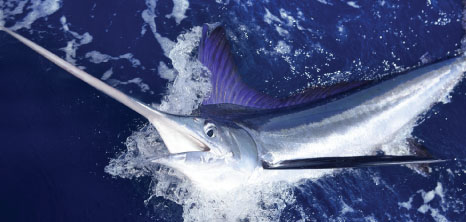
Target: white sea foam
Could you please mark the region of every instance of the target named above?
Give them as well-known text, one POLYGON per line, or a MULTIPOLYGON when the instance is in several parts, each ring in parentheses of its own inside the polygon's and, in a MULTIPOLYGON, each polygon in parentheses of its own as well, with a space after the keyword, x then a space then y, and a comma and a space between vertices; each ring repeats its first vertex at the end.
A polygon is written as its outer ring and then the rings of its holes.
POLYGON ((319 2, 323 4, 329 5, 333 5, 333 3, 329 0, 316 0, 319 2))
MULTIPOLYGON (((306 71, 300 73, 297 69, 296 63, 296 59, 300 57, 303 52, 302 49, 295 49, 294 54, 289 44, 285 41, 291 42, 288 38, 292 29, 297 29, 301 31, 306 29, 301 25, 299 21, 306 21, 301 10, 297 9, 298 13, 298 19, 295 19, 290 12, 282 8, 279 9, 279 17, 273 14, 268 8, 264 8, 265 12, 263 18, 264 22, 270 25, 275 27, 275 31, 281 36, 285 39, 277 41, 276 46, 273 41, 266 39, 266 41, 273 50, 270 50, 263 47, 256 51, 259 54, 263 53, 268 55, 275 54, 283 59, 289 66, 289 71, 296 76, 301 75, 305 75, 310 77, 310 72, 306 71)), ((309 57, 310 51, 303 53, 309 57)), ((290 76, 284 76, 285 79, 290 80, 290 76)), ((298 92, 304 89, 297 89, 298 92)))
POLYGON ((109 79, 113 74, 113 68, 111 68, 105 72, 104 73, 101 78, 101 80, 105 80, 104 81, 109 79))
POLYGON ((175 18, 176 23, 179 24, 180 24, 181 21, 187 17, 185 14, 187 10, 188 8, 189 10, 189 1, 187 0, 173 0, 173 2, 174 6, 172 11, 171 14, 166 15, 167 18, 175 18))
MULTIPOLYGON (((5 24, 5 22, 3 18, 4 18, 4 14, 2 10, 0 10, 0 26, 4 26, 5 24)), ((3 2, 1 1, 0 1, 1 4, 3 2)))
POLYGON ((413 207, 412 206, 413 197, 411 196, 408 201, 404 202, 402 202, 398 203, 399 206, 405 208, 409 210, 413 207))
POLYGON ((181 35, 178 37, 177 42, 169 53, 168 57, 171 59, 174 70, 168 70, 165 64, 161 66, 162 75, 169 78, 174 78, 170 75, 176 73, 176 79, 169 83, 167 93, 159 107, 161 110, 179 114, 190 114, 193 110, 197 108, 210 89, 210 84, 208 76, 208 72, 192 53, 197 46, 199 42, 201 34, 201 27, 194 27, 191 31, 181 35))
POLYGON ((291 47, 283 41, 281 40, 280 40, 275 48, 275 51, 280 54, 287 54, 291 52, 291 47))
MULTIPOLYGON (((146 24, 148 24, 154 36, 161 46, 163 50, 166 57, 169 57, 170 52, 174 46, 174 42, 167 38, 162 36, 161 34, 157 32, 155 20, 156 16, 155 12, 157 0, 146 0, 145 3, 146 3, 147 9, 144 10, 141 15, 146 24)), ((145 33, 145 31, 141 31, 141 33, 145 33)))
POLYGON ((291 13, 282 8, 281 8, 279 12, 280 12, 280 15, 283 20, 287 22, 285 24, 290 27, 295 27, 299 30, 304 30, 304 28, 299 24, 298 20, 295 19, 291 14, 291 13))
POLYGON ((3 21, 7 17, 13 16, 21 14, 26 10, 30 11, 22 20, 15 23, 10 29, 17 30, 23 28, 30 28, 33 22, 40 18, 46 17, 56 12, 60 8, 61 4, 61 0, 42 0, 44 1, 36 0, 27 1, 19 2, 13 10, 9 10, 8 7, 5 11, 2 7, 3 15, 3 21))
POLYGON ((216 3, 220 4, 224 4, 225 5, 229 4, 230 0, 215 0, 216 2, 216 3))
POLYGON ((283 23, 278 17, 274 15, 266 8, 264 8, 266 13, 265 12, 264 18, 264 22, 269 23, 267 24, 272 24, 272 22, 283 23))
POLYGON ((366 220, 364 221, 371 222, 377 222, 377 219, 372 215, 368 216, 365 217, 366 220))
MULTIPOLYGON (((417 210, 418 213, 430 215, 434 221, 440 222, 444 222, 449 221, 445 215, 446 212, 451 211, 458 213, 464 210, 464 203, 453 198, 445 198, 445 196, 452 196, 452 193, 447 193, 451 190, 444 189, 444 187, 441 182, 437 182, 436 187, 429 191, 422 190, 424 189, 419 190, 414 194, 410 196, 408 201, 404 202, 399 202, 398 205, 405 208, 409 210, 413 208, 417 210), (422 200, 419 206, 415 206, 416 202, 412 200, 417 196, 422 200)), ((454 189, 453 193, 457 192, 454 189)), ((449 174, 448 170, 445 171, 449 174)), ((461 174, 457 176, 462 176, 461 174)))
MULTIPOLYGON (((24 9, 24 7, 28 1, 19 1, 21 2, 17 2, 16 8, 15 6, 14 9, 9 12, 10 14, 15 15, 23 13, 24 9)), ((5 4, 3 1, 1 2, 0 3, 5 4)), ((13 4, 13 2, 10 2, 10 4, 13 4)))
POLYGON ((354 212, 355 210, 344 202, 345 201, 341 200, 341 204, 342 208, 340 212, 341 215, 348 213, 354 212))
POLYGON ((356 2, 352 1, 348 1, 347 4, 352 7, 355 8, 360 8, 360 7, 356 2))
MULTIPOLYGON (((84 57, 91 62, 96 64, 105 63, 110 61, 124 59, 131 63, 133 68, 143 67, 138 59, 136 59, 132 53, 128 53, 118 56, 111 56, 94 50, 86 53, 84 57)), ((124 85, 133 84, 139 87, 141 92, 147 92, 154 93, 150 89, 149 85, 143 82, 142 78, 137 77, 126 81, 122 81, 111 77, 113 74, 113 69, 111 68, 102 75, 101 79, 104 80, 111 85, 115 87, 120 85, 124 85)))
MULTIPOLYGON (((121 85, 135 84, 136 85, 140 88, 141 92, 149 92, 150 88, 148 84, 144 83, 142 79, 138 77, 125 81, 121 81, 116 79, 107 79, 107 83, 115 87, 121 85)), ((109 74, 107 70, 106 74, 109 74)), ((105 72, 104 75, 102 78, 105 77, 105 72)))
POLYGON ((108 61, 113 60, 125 59, 129 61, 132 65, 134 68, 141 66, 141 62, 137 59, 136 59, 132 53, 128 53, 118 56, 112 56, 102 53, 98 51, 94 50, 86 53, 85 56, 91 62, 96 64, 108 62, 108 61))
POLYGON ((159 64, 158 68, 158 72, 160 76, 161 77, 171 82, 172 81, 174 80, 176 75, 176 71, 172 69, 170 69, 162 60, 159 64))
MULTIPOLYGON (((445 201, 444 195, 445 197, 444 190, 442 185, 439 181, 436 186, 433 190, 429 191, 419 190, 415 192, 420 194, 423 200, 423 204, 417 208, 417 211, 423 214, 427 214, 430 210, 430 214, 433 219, 438 222, 445 222, 449 220, 442 214, 441 215, 441 211, 445 211, 445 209, 449 206, 445 207, 444 205, 445 201), (440 199, 440 204, 443 208, 439 209, 432 207, 429 203, 433 201, 434 201, 437 195, 440 199)), ((411 196, 408 202, 409 204, 409 210, 411 207, 412 197, 411 196)), ((399 203, 400 206, 403 206, 403 203, 399 203)))
POLYGON ((281 36, 285 37, 289 35, 289 32, 285 29, 284 29, 281 27, 277 25, 276 27, 275 25, 276 29, 276 30, 279 34, 281 36))
POLYGON ((294 17, 288 12, 284 9, 282 7, 279 11, 281 19, 276 16, 270 12, 267 8, 263 8, 265 9, 265 13, 263 18, 264 22, 265 22, 270 25, 274 25, 276 30, 278 34, 284 37, 288 36, 289 31, 285 28, 290 28, 294 27, 300 30, 304 30, 304 29, 294 17))
POLYGON ((75 39, 68 41, 66 46, 60 49, 65 52, 66 56, 65 59, 72 64, 76 65, 76 52, 79 47, 83 45, 88 44, 92 42, 93 37, 87 32, 81 35, 76 32, 70 30, 70 29, 65 16, 60 17, 60 21, 62 25, 63 30, 67 33, 71 34, 75 39))
POLYGON ((13 2, 5 2, 2 0, 0 0, 0 25, 3 26, 4 26, 6 18, 15 16, 23 13, 25 5, 29 1, 13 2))

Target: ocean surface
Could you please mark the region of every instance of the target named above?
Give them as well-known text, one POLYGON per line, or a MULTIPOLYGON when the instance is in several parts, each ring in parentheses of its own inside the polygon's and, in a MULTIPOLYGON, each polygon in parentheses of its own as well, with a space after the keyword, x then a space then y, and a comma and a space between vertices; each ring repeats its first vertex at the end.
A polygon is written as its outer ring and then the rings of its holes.
MULTIPOLYGON (((423 175, 410 168, 402 166, 342 170, 293 182, 277 181, 223 193, 211 193, 194 186, 183 175, 167 167, 150 163, 146 157, 166 152, 158 134, 143 117, 65 72, 3 32, 0 33, 0 221, 342 221, 466 221, 466 81, 461 81, 450 95, 448 103, 436 105, 421 117, 410 134, 422 141, 432 155, 450 161, 431 165, 431 173, 423 175)), ((312 86, 327 85, 343 81, 369 80, 392 75, 437 61, 462 54, 466 49, 464 6, 461 0, 396 1, 392 0, 364 1, 322 0, 300 1, 247 1, 231 0, 199 1, 177 0, 100 1, 32 0, 28 1, 0 0, 0 25, 8 27, 131 96, 171 113, 188 114, 198 107, 209 91, 208 75, 197 60, 197 49, 203 24, 224 26, 242 77, 251 87, 277 97, 287 96, 312 86)))

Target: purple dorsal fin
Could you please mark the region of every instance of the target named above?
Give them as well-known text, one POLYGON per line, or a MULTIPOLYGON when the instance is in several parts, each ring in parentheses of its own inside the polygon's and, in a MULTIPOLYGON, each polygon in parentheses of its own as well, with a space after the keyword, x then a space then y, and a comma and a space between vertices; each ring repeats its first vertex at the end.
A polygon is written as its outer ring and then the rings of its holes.
POLYGON ((198 58, 200 62, 210 70, 211 74, 212 91, 208 97, 203 102, 204 105, 213 104, 233 104, 250 107, 266 109, 282 108, 311 102, 326 98, 355 88, 364 84, 366 82, 361 82, 339 83, 329 87, 318 87, 310 88, 299 94, 283 98, 276 98, 260 92, 251 88, 244 83, 239 75, 232 55, 230 51, 230 46, 228 42, 224 28, 220 26, 217 27, 209 33, 208 25, 204 25, 200 42, 198 58))
POLYGON ((220 104, 225 103, 257 107, 254 105, 256 100, 273 100, 273 98, 257 91, 247 86, 241 79, 237 72, 237 68, 230 50, 230 46, 227 40, 224 28, 220 26, 208 33, 208 26, 204 25, 200 42, 199 53, 198 57, 199 61, 209 69, 211 73, 212 92, 202 104, 220 104))

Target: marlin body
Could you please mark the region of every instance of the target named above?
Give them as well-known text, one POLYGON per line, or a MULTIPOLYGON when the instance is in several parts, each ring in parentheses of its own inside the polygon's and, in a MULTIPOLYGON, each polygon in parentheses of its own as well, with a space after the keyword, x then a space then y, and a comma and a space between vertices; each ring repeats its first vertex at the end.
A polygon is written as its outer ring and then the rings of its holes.
POLYGON ((375 148, 391 142, 405 126, 413 126, 419 116, 428 110, 435 103, 446 100, 450 92, 463 76, 463 73, 466 69, 466 63, 464 57, 445 61, 419 69, 353 93, 343 98, 320 105, 298 109, 287 109, 280 112, 274 112, 248 119, 241 120, 241 122, 252 136, 257 144, 260 155, 269 157, 272 163, 281 160, 294 159, 298 157, 316 157, 369 155, 374 154, 375 148))
POLYGON ((189 116, 182 116, 165 113, 143 104, 133 99, 89 74, 70 64, 43 48, 6 28, 0 28, 67 71, 144 116, 154 125, 164 142, 170 154, 162 157, 153 157, 151 161, 169 166, 183 173, 196 184, 209 187, 217 186, 224 187, 251 182, 254 174, 273 169, 322 169, 397 164, 437 162, 435 158, 416 156, 375 156, 374 154, 397 137, 406 129, 412 129, 419 117, 437 103, 445 101, 457 83, 461 81, 466 70, 466 57, 454 58, 420 68, 384 81, 341 82, 332 86, 311 88, 300 94, 280 99, 266 95, 247 86, 238 75, 223 27, 215 27, 211 32, 209 27, 204 26, 199 48, 198 59, 211 72, 212 92, 204 101, 201 107, 189 116))

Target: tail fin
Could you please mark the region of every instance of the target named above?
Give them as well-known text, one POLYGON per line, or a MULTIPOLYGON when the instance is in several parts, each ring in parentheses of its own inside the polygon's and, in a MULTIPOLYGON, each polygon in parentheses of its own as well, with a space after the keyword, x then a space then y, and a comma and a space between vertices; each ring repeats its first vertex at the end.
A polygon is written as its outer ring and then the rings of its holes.
POLYGON ((71 74, 87 83, 93 87, 99 90, 118 101, 150 120, 160 116, 160 112, 147 106, 136 100, 130 97, 118 90, 110 86, 104 82, 98 79, 73 65, 67 62, 51 52, 33 42, 18 34, 12 31, 7 28, 0 26, 0 30, 4 31, 24 44, 71 74))

